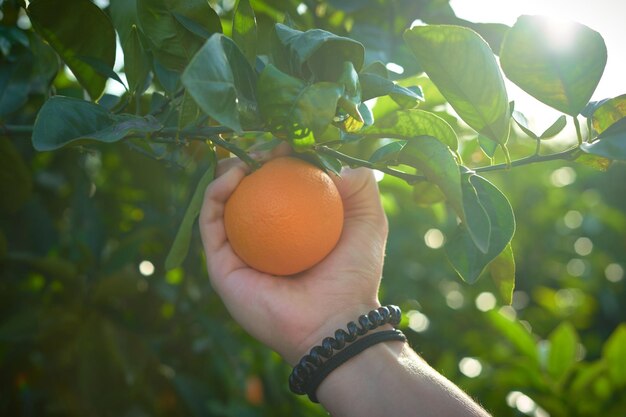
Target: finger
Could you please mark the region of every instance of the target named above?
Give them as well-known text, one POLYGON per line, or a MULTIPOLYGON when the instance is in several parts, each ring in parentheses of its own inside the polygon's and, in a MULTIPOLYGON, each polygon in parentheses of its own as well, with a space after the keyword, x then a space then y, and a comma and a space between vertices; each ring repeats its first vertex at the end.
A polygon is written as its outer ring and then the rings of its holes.
POLYGON ((245 164, 233 163, 228 163, 231 167, 209 185, 206 189, 199 222, 202 240, 208 265, 212 275, 224 276, 229 272, 243 265, 242 261, 235 255, 228 243, 223 220, 224 211, 226 202, 244 176, 247 170, 245 164))
POLYGON ((333 178, 344 203, 344 210, 357 209, 368 209, 378 214, 383 213, 378 186, 372 169, 360 167, 355 169, 347 168, 343 169, 340 177, 333 178))
POLYGON ((262 151, 256 150, 249 153, 249 156, 255 160, 264 163, 270 160, 278 157, 287 156, 293 153, 292 147, 286 142, 279 143, 279 145, 268 151, 262 151))
POLYGON ((230 157, 232 158, 223 159, 219 161, 216 171, 216 177, 219 177, 231 169, 237 166, 242 166, 247 171, 247 167, 239 158, 235 157, 230 157))

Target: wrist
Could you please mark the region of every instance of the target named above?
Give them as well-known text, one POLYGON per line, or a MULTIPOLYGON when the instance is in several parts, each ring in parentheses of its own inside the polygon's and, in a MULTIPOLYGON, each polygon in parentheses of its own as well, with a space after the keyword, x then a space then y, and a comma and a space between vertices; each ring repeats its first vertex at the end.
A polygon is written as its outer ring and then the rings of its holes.
MULTIPOLYGON (((372 310, 379 308, 381 305, 376 299, 368 303, 363 303, 347 306, 333 313, 330 317, 324 318, 319 326, 299 343, 289 352, 284 357, 290 365, 294 366, 301 358, 310 352, 311 348, 320 345, 326 337, 332 337, 337 329, 345 329, 348 323, 352 321, 357 321, 358 317, 372 310)), ((389 330, 394 327, 388 325, 384 325, 371 331, 389 330)))
POLYGON ((354 320, 349 321, 346 325, 335 329, 331 336, 327 334, 321 343, 310 349, 310 353, 303 355, 295 366, 289 378, 290 389, 297 394, 307 394, 312 402, 317 402, 316 393, 318 387, 328 375, 351 359, 374 345, 388 341, 406 341, 406 337, 398 330, 394 330, 393 325, 399 324, 401 317, 401 310, 396 306, 391 305, 372 309, 365 314, 361 314, 354 320))
POLYGON ((373 395, 383 385, 388 384, 384 380, 385 371, 399 366, 407 341, 387 341, 370 347, 337 368, 324 379, 317 389, 317 396, 320 402, 326 405, 338 396, 351 403, 359 397, 373 395), (355 386, 355 381, 360 381, 358 390, 355 386))

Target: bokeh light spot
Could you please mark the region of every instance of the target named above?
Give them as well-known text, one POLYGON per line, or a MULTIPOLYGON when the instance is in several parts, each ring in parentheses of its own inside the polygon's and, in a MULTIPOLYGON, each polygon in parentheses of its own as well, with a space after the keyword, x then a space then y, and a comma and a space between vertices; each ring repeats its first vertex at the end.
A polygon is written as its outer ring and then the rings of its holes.
POLYGON ((464 297, 462 293, 460 291, 456 290, 450 290, 445 296, 446 300, 446 304, 451 308, 457 310, 455 309, 460 309, 464 304, 464 297))
POLYGON ((154 264, 147 260, 143 260, 139 265, 139 272, 144 276, 150 276, 154 274, 155 270, 154 264))
POLYGON ((424 236, 424 240, 426 245, 430 248, 434 249, 438 249, 442 247, 445 241, 445 236, 439 229, 433 228, 427 231, 424 236))
POLYGON ((607 265, 605 269, 605 276, 608 281, 616 283, 624 279, 624 271, 623 267, 619 264, 615 263, 610 263, 612 264, 607 265))
POLYGON ((476 298, 475 303, 478 310, 485 312, 493 309, 496 305, 496 297, 490 292, 481 292, 476 298))
POLYGON ((430 322, 427 316, 420 312, 416 310, 412 310, 407 313, 407 317, 409 320, 409 328, 414 331, 419 333, 427 330, 429 326, 430 322))
POLYGON ((296 10, 299 15, 303 15, 308 11, 308 7, 305 3, 301 3, 297 6, 296 10))
POLYGON ((585 237, 580 237, 575 241, 574 245, 574 249, 577 254, 581 256, 586 256, 590 254, 592 252, 593 248, 593 243, 589 238, 585 237))
POLYGON ((404 73, 404 69, 401 65, 391 62, 390 62, 386 64, 386 68, 390 71, 392 72, 400 75, 404 73))
POLYGON ((553 171, 550 176, 550 180, 552 184, 556 187, 564 187, 570 185, 576 181, 576 173, 574 169, 570 167, 562 167, 553 171))
POLYGON ((570 260, 567 264, 566 268, 568 273, 574 277, 578 277, 582 276, 585 272, 586 266, 583 260, 576 258, 570 260))
POLYGON ((583 216, 582 215, 579 211, 573 210, 569 210, 565 215, 563 219, 566 226, 570 229, 575 229, 579 228, 582 224, 583 220, 583 216))
POLYGON ((469 357, 465 357, 460 360, 459 365, 459 370, 466 376, 470 378, 474 378, 480 375, 482 371, 482 366, 481 362, 474 358, 469 357))

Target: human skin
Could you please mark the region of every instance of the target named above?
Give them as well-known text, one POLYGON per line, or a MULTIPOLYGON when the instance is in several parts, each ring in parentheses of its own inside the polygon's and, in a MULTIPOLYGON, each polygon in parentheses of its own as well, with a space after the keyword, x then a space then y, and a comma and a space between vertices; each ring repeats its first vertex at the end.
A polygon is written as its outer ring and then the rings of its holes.
MULTIPOLYGON (((227 239, 223 219, 225 203, 247 172, 247 167, 235 158, 219 162, 216 179, 206 190, 199 223, 211 283, 236 321, 254 337, 278 353, 292 366, 315 345, 361 315, 380 306, 378 295, 388 229, 387 220, 381 204, 377 184, 370 169, 343 169, 341 176, 333 178, 344 203, 344 227, 338 244, 328 256, 312 268, 294 276, 274 276, 251 269, 235 254, 227 239)), ((405 342, 389 341, 371 347, 334 370, 322 383, 317 391, 318 400, 333 416, 487 416, 485 412, 463 392, 427 365, 405 342)), ((387 325, 379 327, 376 331, 392 328, 387 325)))

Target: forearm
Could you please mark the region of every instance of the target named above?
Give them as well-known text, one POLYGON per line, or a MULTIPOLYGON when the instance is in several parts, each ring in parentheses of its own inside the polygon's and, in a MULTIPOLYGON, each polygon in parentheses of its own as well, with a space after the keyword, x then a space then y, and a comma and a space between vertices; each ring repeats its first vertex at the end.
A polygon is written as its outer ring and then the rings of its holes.
POLYGON ((404 342, 386 342, 375 345, 354 357, 331 373, 322 383, 317 391, 317 397, 333 417, 408 416, 440 416, 489 416, 486 412, 457 387, 435 371, 425 362, 404 342))

